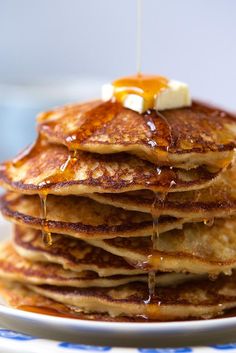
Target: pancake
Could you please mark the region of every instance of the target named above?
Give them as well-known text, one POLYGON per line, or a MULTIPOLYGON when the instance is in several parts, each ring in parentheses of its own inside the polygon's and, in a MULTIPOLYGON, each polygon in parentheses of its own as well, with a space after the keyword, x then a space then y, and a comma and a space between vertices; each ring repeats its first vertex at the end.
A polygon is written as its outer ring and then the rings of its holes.
POLYGON ((201 223, 197 223, 185 224, 182 230, 174 230, 161 234, 157 243, 157 250, 153 250, 152 242, 150 237, 136 238, 120 238, 101 240, 86 240, 91 244, 95 246, 99 246, 105 250, 114 254, 126 258, 134 267, 166 271, 174 271, 178 272, 185 271, 198 274, 207 273, 214 276, 222 272, 230 275, 232 269, 236 268, 236 216, 228 219, 216 219, 213 226, 208 226, 201 223))
POLYGON ((236 134, 236 119, 233 115, 202 103, 194 102, 191 107, 167 110, 160 113, 153 111, 141 114, 125 108, 118 103, 96 101, 78 105, 72 105, 63 107, 41 114, 38 118, 38 131, 52 142, 65 145, 71 150, 81 150, 103 154, 122 152, 129 152, 157 164, 175 166, 188 169, 201 165, 210 165, 216 167, 221 167, 229 164, 233 157, 233 150, 236 146, 235 140, 236 134))
POLYGON ((149 213, 153 213, 161 215, 177 217, 187 217, 192 219, 199 218, 203 219, 221 217, 227 217, 232 214, 236 214, 236 165, 234 162, 234 165, 221 173, 219 177, 207 188, 199 190, 188 191, 184 192, 168 193, 165 198, 165 202, 162 201, 162 195, 155 194, 151 191, 145 190, 116 194, 102 194, 96 193, 87 195, 88 197, 105 204, 109 204, 118 207, 122 207, 123 209, 132 210, 149 213))
POLYGON ((121 276, 99 277, 96 273, 91 271, 75 272, 63 269, 60 265, 42 262, 33 262, 26 259, 17 254, 13 247, 10 243, 0 244, 0 277, 4 279, 13 280, 25 283, 26 284, 47 284, 61 286, 81 287, 85 288, 97 286, 98 287, 114 287, 123 284, 138 281, 142 281, 147 282, 147 276, 143 275, 129 276, 121 276))
POLYGON ((79 239, 74 238, 58 234, 52 234, 53 244, 49 247, 44 245, 42 241, 42 235, 40 231, 32 228, 21 226, 16 226, 14 232, 13 245, 16 251, 23 257, 33 261, 43 261, 62 265, 64 269, 81 272, 82 271, 95 271, 99 276, 103 277, 115 275, 132 275, 143 274, 144 271, 140 269, 136 269, 127 263, 122 257, 114 255, 100 248, 92 246, 84 241, 79 239))
MULTIPOLYGON (((103 205, 94 201, 84 197, 72 196, 63 197, 59 196, 49 195, 47 199, 47 219, 45 228, 45 221, 41 216, 41 208, 39 196, 21 195, 10 193, 2 197, 1 202, 1 210, 3 215, 9 220, 18 224, 28 225, 33 228, 43 230, 46 228, 47 232, 57 233, 70 235, 74 237, 83 239, 100 238, 113 238, 119 236, 123 237, 144 236, 152 234, 153 224, 151 215, 142 212, 128 211, 107 205, 103 205)), ((188 220, 168 217, 162 217, 160 220, 159 233, 175 228, 182 227, 182 224, 188 220)))
POLYGON ((121 153, 114 155, 102 155, 83 152, 79 152, 75 155, 68 151, 67 147, 56 145, 48 145, 43 138, 39 138, 34 145, 27 149, 14 160, 5 163, 0 166, 0 182, 3 187, 7 189, 28 194, 47 193, 51 194, 64 195, 72 194, 77 195, 85 193, 101 192, 106 193, 117 193, 136 190, 147 189, 154 191, 167 192, 182 191, 203 188, 210 184, 219 174, 220 170, 210 172, 207 168, 201 167, 187 171, 175 168, 165 167, 158 168, 151 163, 125 153, 121 153))
MULTIPOLYGON (((13 245, 19 255, 31 261, 35 261, 55 263, 62 265, 64 269, 68 269, 74 271, 85 271, 87 270, 96 272, 100 277, 113 276, 118 274, 127 275, 132 275, 145 274, 145 270, 132 268, 122 257, 114 255, 100 248, 91 246, 83 241, 56 234, 53 234, 53 246, 47 247, 42 244, 40 231, 20 226, 16 226, 13 245)), ((197 275, 185 273, 187 274, 175 273, 161 274, 157 275, 158 285, 164 286, 177 284, 194 279, 197 275)))
POLYGON ((51 311, 51 315, 62 314, 69 314, 71 311, 67 306, 45 297, 34 292, 19 282, 0 279, 0 295, 2 300, 4 300, 4 303, 11 307, 28 310, 31 308, 35 308, 35 313, 38 307, 38 310, 47 309, 51 311))
POLYGON ((102 321, 120 321, 125 322, 142 321, 148 321, 141 318, 134 318, 122 317, 112 318, 108 315, 102 314, 88 314, 82 313, 78 307, 73 307, 69 305, 65 305, 45 297, 31 290, 25 286, 21 283, 12 281, 5 281, 0 278, 0 296, 4 303, 9 306, 20 310, 33 312, 38 314, 42 314, 56 316, 83 320, 102 321))
POLYGON ((33 312, 40 314, 50 315, 69 318, 84 320, 100 321, 119 322, 148 322, 152 321, 140 316, 136 317, 120 316, 112 317, 107 314, 97 313, 83 313, 79 307, 68 305, 63 304, 39 294, 18 282, 2 281, 0 278, 0 295, 1 297, 7 305, 21 310, 33 312))
MULTIPOLYGON (((148 279, 147 273, 142 275, 116 276, 115 275, 107 277, 100 277, 94 272, 90 271, 76 272, 65 270, 59 265, 51 263, 29 261, 28 259, 24 258, 17 253, 11 243, 5 243, 0 245, 0 278, 5 279, 3 280, 18 281, 27 285, 30 284, 42 285, 47 284, 65 287, 78 287, 82 288, 97 287, 108 287, 113 288, 125 284, 133 282, 143 282, 147 283, 148 279)), ((184 282, 198 279, 199 277, 193 274, 160 273, 155 277, 159 287, 173 285, 177 285, 184 282)))
POLYGON ((147 286, 143 283, 134 283, 121 286, 114 288, 86 288, 88 289, 50 286, 30 286, 30 288, 40 294, 64 304, 75 305, 85 312, 92 313, 108 313, 111 317, 115 317, 124 315, 132 317, 143 316, 153 320, 165 321, 195 318, 210 318, 221 315, 228 309, 236 307, 236 277, 234 273, 231 277, 227 276, 222 276, 215 281, 205 280, 200 280, 182 284, 176 287, 167 287, 159 288, 149 305, 145 302, 148 298, 148 291, 147 286))

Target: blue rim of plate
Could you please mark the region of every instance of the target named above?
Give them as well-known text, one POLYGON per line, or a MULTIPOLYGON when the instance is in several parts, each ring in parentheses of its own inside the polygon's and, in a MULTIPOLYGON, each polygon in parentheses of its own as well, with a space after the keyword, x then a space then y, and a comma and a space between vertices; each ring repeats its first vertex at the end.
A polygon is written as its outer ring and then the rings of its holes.
POLYGON ((236 343, 227 344, 223 345, 213 345, 206 347, 193 347, 171 348, 120 348, 105 346, 106 347, 98 346, 91 346, 71 343, 67 342, 51 341, 37 338, 37 337, 24 334, 14 331, 2 328, 0 328, 0 349, 4 347, 4 341, 6 347, 11 348, 11 342, 15 342, 17 345, 17 350, 28 349, 33 353, 50 345, 50 350, 56 353, 82 352, 87 353, 91 352, 92 353, 102 352, 115 353, 123 352, 138 353, 186 353, 203 352, 207 349, 211 349, 212 352, 236 352, 236 343), (38 349, 36 350, 32 347, 36 347, 36 345, 38 349), (32 346, 28 343, 33 343, 33 346, 32 346))

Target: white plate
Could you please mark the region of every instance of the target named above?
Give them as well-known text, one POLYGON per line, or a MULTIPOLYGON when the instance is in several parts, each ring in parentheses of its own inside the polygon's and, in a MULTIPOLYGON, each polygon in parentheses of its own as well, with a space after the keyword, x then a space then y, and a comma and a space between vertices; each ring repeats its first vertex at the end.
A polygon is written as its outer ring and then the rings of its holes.
MULTIPOLYGON (((205 345, 225 344, 236 341, 236 317, 210 320, 201 320, 186 322, 154 323, 125 323, 99 322, 56 317, 27 312, 0 305, 0 318, 1 326, 6 328, 38 337, 82 344, 97 345, 109 347, 187 347, 205 345)), ((9 225, 0 218, 0 229, 1 239, 9 237, 10 229, 9 225)), ((160 350, 155 349, 153 350, 141 350, 138 352, 153 353, 159 353, 160 350)), ((181 348, 176 352, 181 353, 192 351, 181 348)), ((235 349, 236 345, 227 346, 235 349)), ((165 352, 175 352, 173 349, 165 352)))

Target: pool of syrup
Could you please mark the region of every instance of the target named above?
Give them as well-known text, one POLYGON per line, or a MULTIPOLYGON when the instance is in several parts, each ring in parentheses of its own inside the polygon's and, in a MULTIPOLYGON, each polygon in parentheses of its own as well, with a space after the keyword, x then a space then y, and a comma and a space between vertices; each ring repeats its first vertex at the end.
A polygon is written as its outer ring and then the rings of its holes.
POLYGON ((68 310, 68 311, 59 310, 49 307, 45 306, 41 306, 23 305, 19 305, 17 308, 17 309, 34 313, 42 314, 52 316, 54 316, 66 318, 71 318, 75 319, 78 318, 78 315, 74 314, 68 310))

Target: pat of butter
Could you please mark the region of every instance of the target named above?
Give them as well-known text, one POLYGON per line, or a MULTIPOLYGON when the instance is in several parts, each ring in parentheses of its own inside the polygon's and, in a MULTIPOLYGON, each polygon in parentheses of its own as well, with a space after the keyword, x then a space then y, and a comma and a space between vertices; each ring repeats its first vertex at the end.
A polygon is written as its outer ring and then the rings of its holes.
MULTIPOLYGON (((124 97, 122 104, 125 107, 135 111, 139 113, 144 113, 148 109, 154 109, 158 111, 169 109, 179 108, 186 107, 191 105, 191 98, 188 85, 184 83, 177 81, 173 80, 169 80, 167 87, 163 89, 154 95, 153 103, 154 107, 147 107, 144 97, 140 95, 133 93, 128 93, 124 97)), ((102 100, 107 101, 115 98, 115 87, 111 84, 106 84, 102 86, 102 100)))
POLYGON ((154 109, 159 110, 171 109, 178 108, 186 107, 191 105, 191 98, 189 88, 187 84, 178 81, 172 80, 170 80, 168 84, 168 88, 163 90, 158 94, 156 95, 154 109))

